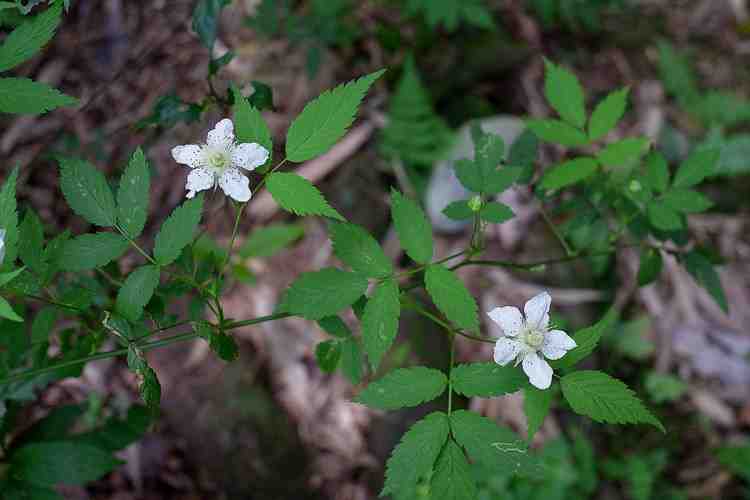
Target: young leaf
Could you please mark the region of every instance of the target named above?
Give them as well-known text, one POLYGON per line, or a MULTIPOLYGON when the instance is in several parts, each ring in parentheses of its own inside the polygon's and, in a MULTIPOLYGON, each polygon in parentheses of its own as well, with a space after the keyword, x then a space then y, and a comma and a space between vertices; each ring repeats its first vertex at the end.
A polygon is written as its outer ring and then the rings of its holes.
POLYGON ((6 71, 27 60, 44 47, 53 36, 60 21, 62 5, 58 2, 53 4, 45 11, 21 24, 7 36, 0 47, 0 72, 6 71))
POLYGON ((662 196, 662 203, 666 206, 677 212, 689 214, 690 213, 698 213, 706 211, 713 206, 712 202, 702 194, 696 191, 689 189, 684 189, 676 188, 668 191, 662 196))
POLYGON ((341 342, 333 340, 329 340, 318 343, 315 350, 315 355, 318 366, 324 373, 331 373, 335 371, 339 363, 341 356, 341 342))
POLYGON ((44 232, 42 224, 39 218, 33 210, 28 209, 20 228, 19 251, 19 255, 24 264, 37 273, 44 271, 45 262, 44 247, 44 232))
POLYGON ((376 287, 372 297, 367 302, 361 322, 362 326, 362 334, 364 347, 373 369, 377 369, 382 358, 391 346, 398 332, 398 327, 400 312, 399 287, 397 282, 393 280, 388 280, 381 283, 376 287))
POLYGON ((443 393, 447 385, 447 379, 443 373, 434 369, 423 367, 396 369, 382 378, 369 384, 354 401, 375 408, 389 410, 416 406, 436 398, 443 393))
POLYGON ((393 220, 402 247, 413 260, 420 264, 428 264, 432 258, 433 252, 433 245, 432 228, 422 208, 414 201, 405 197, 398 191, 391 190, 391 207, 393 220))
POLYGON ((105 227, 111 227, 115 225, 117 215, 115 199, 104 175, 88 162, 77 158, 60 158, 60 183, 62 191, 69 205, 73 211, 94 225, 105 227))
POLYGON ((596 173, 598 169, 598 162, 592 158, 584 157, 580 157, 559 164, 546 171, 541 181, 541 186, 546 189, 559 189, 579 182, 591 176, 596 173))
POLYGON ((583 90, 576 76, 567 70, 550 62, 551 61, 545 60, 545 79, 544 92, 548 102, 557 113, 567 122, 580 130, 585 125, 586 119, 583 90))
POLYGON ((644 407, 642 403, 624 383, 602 372, 586 370, 571 373, 564 376, 561 380, 563 394, 573 410, 579 414, 587 416, 598 422, 605 422, 618 424, 635 423, 646 423, 652 425, 666 433, 664 426, 644 407))
POLYGON ((553 394, 553 390, 540 390, 532 386, 528 386, 524 388, 524 412, 527 418, 528 436, 527 441, 531 442, 535 434, 541 427, 545 418, 548 414, 550 410, 553 394))
POLYGON ((187 201, 175 209, 163 224, 155 239, 154 258, 159 265, 164 266, 171 264, 179 257, 184 247, 191 243, 200 222, 203 208, 203 196, 199 195, 187 201))
POLYGON ((384 278, 393 273, 393 268, 391 263, 376 240, 365 230, 357 225, 345 223, 333 223, 330 227, 330 233, 333 244, 335 255, 355 271, 373 278, 384 278))
POLYGON ((515 215, 511 208, 504 204, 499 202, 488 202, 481 208, 480 215, 481 219, 486 222, 500 224, 514 217, 515 215))
POLYGON ((454 441, 449 439, 437 460, 430 484, 430 500, 475 500, 477 496, 476 485, 471 469, 462 449, 454 441))
POLYGON ((515 392, 523 388, 527 383, 527 378, 519 367, 509 366, 501 366, 493 362, 457 365, 451 372, 451 378, 454 391, 468 397, 493 397, 515 392))
POLYGON ((644 248, 640 254, 640 259, 639 268, 637 276, 638 287, 646 286, 656 280, 660 275, 662 268, 662 257, 659 250, 652 248, 644 248))
POLYGON ((60 269, 73 272, 93 269, 104 266, 124 254, 129 245, 128 241, 118 234, 107 232, 98 232, 100 233, 85 234, 67 241, 63 244, 58 263, 60 269))
POLYGON ((683 226, 683 220, 679 213, 663 202, 658 200, 653 200, 647 204, 647 214, 649 222, 657 229, 665 231, 675 231, 681 229, 683 226))
POLYGON ((342 137, 353 121, 359 105, 370 86, 383 74, 384 70, 380 70, 325 92, 317 98, 306 105, 302 112, 293 122, 288 130, 286 144, 286 156, 289 161, 300 162, 308 160, 324 153, 342 137))
POLYGON ((299 224, 274 224, 256 229, 240 249, 239 253, 243 258, 260 257, 270 257, 297 240, 303 236, 305 231, 303 226, 299 224))
POLYGON ((119 226, 131 239, 137 238, 142 232, 146 222, 149 208, 150 178, 150 171, 145 156, 139 147, 133 154, 126 169, 121 178, 117 195, 118 216, 117 218, 119 226))
POLYGON ((247 101, 235 87, 233 93, 234 97, 233 114, 236 138, 241 143, 258 143, 272 153, 273 147, 271 133, 259 110, 247 101))
POLYGON ((449 218, 455 220, 464 220, 469 219, 473 217, 474 213, 471 209, 468 204, 470 200, 459 200, 451 203, 443 209, 442 213, 449 218))
POLYGON ((137 321, 142 316, 144 307, 151 299, 159 283, 160 275, 160 271, 157 266, 147 265, 141 267, 130 273, 118 293, 116 301, 116 312, 132 322, 137 321))
POLYGON ((364 276, 331 268, 326 268, 319 271, 303 273, 290 286, 286 291, 278 307, 279 311, 298 315, 313 320, 318 320, 336 314, 356 301, 366 290, 368 283, 364 276))
POLYGON ((655 191, 660 193, 665 191, 669 185, 669 169, 666 160, 662 154, 657 151, 653 151, 646 159, 646 166, 644 180, 648 187, 655 191))
POLYGON ((380 496, 384 496, 390 493, 396 495, 410 491, 417 485, 419 480, 425 477, 432 469, 447 439, 450 430, 448 417, 444 413, 436 412, 430 414, 412 426, 410 430, 404 434, 400 442, 394 449, 387 463, 385 484, 380 496))
POLYGON ((626 108, 629 91, 629 88, 623 88, 608 95, 601 101, 598 104, 591 115, 588 126, 588 133, 590 141, 595 141, 601 139, 615 127, 622 117, 626 108))
POLYGON ((18 166, 11 171, 0 190, 0 227, 6 231, 4 242, 5 255, 3 260, 0 264, 0 268, 11 268, 16 259, 17 253, 17 247, 19 238, 17 205, 16 196, 16 187, 18 175, 18 166))
POLYGON ((331 207, 315 186, 308 180, 294 173, 276 172, 267 177, 267 187, 273 198, 283 209, 295 214, 303 216, 308 215, 319 215, 329 217, 341 221, 345 221, 344 217, 331 207))
POLYGON ((686 254, 682 260, 684 266, 700 286, 707 290, 724 312, 728 314, 729 306, 719 276, 710 260, 699 251, 693 250, 686 254))
POLYGON ((17 314, 10 304, 2 297, 0 297, 0 318, 4 318, 16 322, 24 322, 23 318, 17 314))
POLYGON ((623 166, 641 157, 646 151, 649 144, 649 140, 645 138, 627 138, 607 145, 603 150, 598 153, 597 158, 602 165, 613 167, 623 166))
POLYGON ((522 469, 527 470, 533 462, 527 451, 527 444, 521 440, 509 429, 499 426, 493 421, 476 413, 464 410, 453 411, 450 418, 451 430, 457 442, 465 449, 472 460, 495 470, 503 470, 509 473, 517 472, 522 469))
POLYGON ((0 113, 21 114, 42 114, 59 107, 73 106, 79 103, 77 99, 64 94, 53 88, 43 83, 24 78, 0 78, 0 113))
POLYGON ((549 119, 541 119, 537 120, 528 120, 526 123, 527 127, 540 139, 547 142, 558 144, 569 147, 577 147, 587 145, 589 141, 585 133, 562 121, 549 119))
POLYGON ((477 312, 478 308, 476 302, 460 279, 451 271, 441 265, 429 265, 425 273, 425 283, 427 291, 439 309, 446 317, 460 328, 471 331, 477 331, 479 326, 477 312))
POLYGON ((692 153, 681 165, 677 171, 673 183, 673 187, 678 188, 687 188, 696 185, 715 172, 720 150, 708 149, 710 150, 702 150, 692 153))
POLYGON ((610 309, 601 320, 589 327, 578 331, 572 336, 577 345, 574 349, 568 351, 562 359, 550 363, 554 369, 558 369, 566 370, 571 368, 591 354, 596 348, 602 336, 610 330, 614 326, 618 316, 616 309, 610 309))

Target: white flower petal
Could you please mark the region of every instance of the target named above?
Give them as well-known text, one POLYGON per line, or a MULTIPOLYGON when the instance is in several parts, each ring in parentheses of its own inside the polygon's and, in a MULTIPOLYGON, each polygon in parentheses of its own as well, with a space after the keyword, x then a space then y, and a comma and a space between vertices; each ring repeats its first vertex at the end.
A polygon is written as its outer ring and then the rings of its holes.
POLYGON ((556 360, 562 358, 566 352, 576 347, 577 345, 575 341, 562 330, 552 330, 545 335, 545 339, 543 344, 541 350, 545 357, 549 359, 556 360))
POLYGON ((497 364, 504 366, 514 360, 523 349, 523 343, 505 337, 501 337, 496 342, 494 350, 494 359, 497 364))
POLYGON ((215 184, 215 175, 211 170, 204 168, 196 168, 190 172, 187 179, 186 188, 188 191, 187 198, 193 198, 197 192, 212 188, 215 184))
POLYGON ((549 364, 535 353, 531 352, 526 355, 523 360, 522 365, 524 371, 528 377, 531 384, 536 387, 543 390, 549 388, 551 384, 552 376, 553 371, 549 364))
POLYGON ((242 175, 240 171, 234 168, 227 168, 219 179, 219 185, 228 197, 229 196, 239 202, 247 202, 251 197, 251 192, 249 188, 249 180, 246 176, 242 175))
POLYGON ((233 143, 235 138, 233 130, 234 130, 233 122, 229 119, 221 119, 208 134, 207 139, 207 144, 214 148, 228 149, 233 143))
POLYGON ((551 296, 546 291, 539 294, 527 301, 524 307, 524 311, 528 325, 534 327, 545 330, 549 322, 549 315, 548 315, 551 303, 551 296))
POLYGON ((510 306, 496 307, 488 313, 489 318, 500 326, 505 336, 514 337, 519 334, 523 325, 523 316, 518 308, 510 306))
POLYGON ((270 154, 268 150, 259 144, 255 143, 245 143, 237 145, 233 150, 231 158, 233 168, 243 168, 249 171, 251 171, 265 164, 268 159, 270 154))
POLYGON ((198 145, 181 145, 173 148, 171 152, 173 159, 178 163, 186 165, 192 168, 196 168, 202 166, 204 163, 204 156, 202 147, 198 145))

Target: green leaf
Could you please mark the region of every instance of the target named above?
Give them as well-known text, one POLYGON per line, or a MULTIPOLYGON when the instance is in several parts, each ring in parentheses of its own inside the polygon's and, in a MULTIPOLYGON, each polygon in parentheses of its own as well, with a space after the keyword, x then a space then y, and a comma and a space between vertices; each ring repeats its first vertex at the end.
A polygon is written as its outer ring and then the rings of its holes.
POLYGON ((668 166, 666 160, 662 154, 658 151, 654 151, 646 157, 646 166, 645 175, 643 179, 649 188, 657 192, 663 192, 668 189, 670 175, 668 166))
POLYGON ((499 202, 487 202, 482 208, 480 212, 480 216, 483 221, 497 224, 502 223, 514 217, 515 215, 511 208, 504 204, 499 202))
POLYGON ((595 141, 602 138, 613 130, 624 114, 627 104, 629 88, 624 88, 617 91, 612 92, 599 102, 591 115, 588 126, 588 133, 590 141, 595 141))
POLYGON ((104 266, 124 254, 129 245, 128 241, 118 234, 107 232, 98 232, 100 233, 85 234, 67 241, 63 245, 59 260, 60 269, 73 272, 93 269, 104 266))
POLYGON ((365 230, 357 225, 345 223, 333 223, 329 228, 335 255, 355 271, 373 278, 385 278, 393 273, 393 268, 391 263, 376 240, 365 230))
POLYGON ((533 461, 527 451, 527 444, 509 429, 497 425, 494 421, 470 411, 460 410, 453 412, 450 419, 452 433, 457 442, 466 450, 472 460, 495 470, 502 470, 510 474, 523 470, 528 471, 533 461))
POLYGON ((386 280, 377 286, 372 296, 367 302, 361 322, 364 348, 367 354, 373 369, 377 369, 383 357, 393 343, 398 332, 400 309, 399 289, 398 284, 395 280, 386 280))
POLYGON ((597 158, 602 165, 614 167, 624 166, 630 162, 636 160, 645 154, 649 144, 649 140, 645 138, 627 138, 607 145, 603 150, 598 153, 597 158))
POLYGON ((267 177, 267 187, 276 202, 285 210, 298 215, 321 215, 342 221, 346 219, 330 206, 323 196, 311 182, 295 173, 276 172, 267 177))
POLYGON ((219 18, 221 11, 225 6, 230 4, 232 0, 199 0, 194 9, 192 19, 192 28, 198 35, 203 45, 211 51, 214 46, 217 34, 219 18))
POLYGON ((471 331, 478 331, 479 325, 477 313, 478 308, 476 302, 460 279, 451 271, 441 265, 429 265, 425 273, 425 287, 438 308, 446 317, 460 328, 471 331))
POLYGON ((691 187, 701 182, 707 177, 714 174, 719 157, 720 151, 712 149, 707 150, 702 150, 692 153, 680 166, 675 175, 673 183, 673 187, 678 188, 684 188, 691 187))
POLYGON ((441 371, 421 366, 418 367, 406 368, 394 370, 382 378, 369 384, 354 401, 374 408, 388 410, 416 406, 436 398, 444 392, 447 385, 447 378, 441 371))
POLYGON ((568 351, 562 359, 550 363, 553 368, 565 370, 572 368, 578 363, 589 356, 596 348, 602 336, 614 327, 618 316, 616 309, 610 309, 601 320, 591 326, 578 331, 572 337, 577 345, 574 349, 568 351))
POLYGON ((235 361, 239 356, 239 348, 233 336, 221 331, 204 321, 199 321, 195 323, 194 330, 199 336, 208 342, 210 348, 218 357, 224 361, 229 362, 235 361))
POLYGON ((36 315, 32 323, 31 336, 31 343, 37 343, 47 341, 51 333, 58 318, 59 313, 58 309, 52 306, 48 306, 41 309, 36 315))
POLYGON ((527 385, 527 378, 519 367, 509 366, 501 366, 493 362, 464 364, 454 367, 451 373, 451 378, 454 391, 468 397, 493 397, 515 392, 527 385))
POLYGON ((403 492, 409 492, 413 490, 421 479, 431 472, 436 461, 448 437, 450 428, 447 416, 441 412, 436 412, 430 414, 412 426, 410 430, 404 434, 400 442, 394 449, 387 463, 385 484, 380 496, 384 496, 390 493, 397 495, 403 492))
POLYGON ((745 444, 737 446, 725 446, 716 450, 716 457, 721 464, 728 468, 734 473, 745 479, 745 481, 750 481, 750 444, 745 444))
POLYGON ((78 100, 62 93, 46 84, 24 78, 0 78, 0 113, 21 114, 42 114, 59 107, 72 106, 78 104, 78 100))
POLYGON ((637 276, 638 287, 645 286, 655 281, 661 273, 663 263, 661 254, 659 250, 652 248, 645 248, 641 250, 639 268, 637 276))
POLYGON ((560 66, 558 66, 545 59, 545 79, 544 92, 548 102, 566 122, 580 129, 585 125, 586 117, 583 89, 575 75, 560 66))
POLYGON ((598 163, 593 158, 582 157, 564 162, 553 167, 549 170, 545 172, 541 182, 542 187, 546 189, 559 189, 579 182, 595 174, 598 169, 598 163))
POLYGON ((114 469, 123 462, 114 458, 110 453, 95 447, 74 442, 59 441, 28 444, 13 452, 10 458, 11 476, 17 479, 39 486, 51 486, 59 484, 82 485, 100 478, 114 469))
POLYGON ((304 227, 299 224, 274 224, 256 229, 240 249, 239 253, 243 258, 260 257, 270 257, 297 240, 304 235, 304 227))
POLYGON ((391 204, 392 216, 401 245, 408 255, 416 262, 420 264, 426 264, 431 261, 433 253, 433 245, 432 228, 422 208, 414 201, 404 196, 396 190, 391 190, 391 204))
POLYGON ((203 208, 203 196, 199 195, 187 201, 175 209, 163 224, 155 239, 154 258, 159 265, 164 266, 171 264, 179 257, 184 247, 191 243, 200 222, 203 208))
POLYGON ((161 398, 161 386, 155 371, 150 366, 146 365, 140 370, 141 381, 139 388, 140 394, 142 399, 148 408, 154 413, 158 412, 161 398))
POLYGON ((713 206, 712 202, 702 194, 696 191, 689 189, 682 189, 677 188, 667 191, 662 197, 662 203, 666 206, 677 212, 684 213, 698 213, 706 211, 713 206))
POLYGON ((19 250, 19 255, 23 263, 32 270, 38 273, 44 271, 45 264, 44 243, 44 230, 40 219, 32 209, 28 209, 20 227, 19 250))
MULTIPOLYGON (((259 110, 247 101, 235 87, 233 91, 234 98, 233 115, 237 141, 241 143, 258 143, 270 152, 273 150, 273 146, 271 133, 259 110)), ((270 155, 267 163, 271 161, 270 155)))
POLYGON ((491 195, 499 193, 505 190, 518 180, 523 170, 519 167, 506 167, 499 169, 497 168, 501 160, 497 163, 472 161, 463 158, 455 163, 454 168, 456 175, 463 186, 472 191, 478 193, 483 193, 491 195))
POLYGON ((656 372, 650 372, 647 376, 645 382, 645 388, 648 393, 651 400, 657 404, 677 401, 688 390, 688 385, 675 375, 669 374, 664 374, 656 372))
POLYGON ((553 394, 553 390, 540 390, 532 386, 528 386, 524 388, 524 412, 527 418, 528 436, 527 441, 531 442, 535 434, 541 427, 550 410, 553 394))
POLYGON ((0 72, 6 71, 27 60, 44 47, 54 35, 56 29, 60 21, 62 7, 59 2, 53 4, 45 11, 21 24, 7 36, 0 47, 0 72))
POLYGON ((11 268, 16 259, 19 235, 18 226, 18 219, 16 195, 16 187, 18 175, 18 168, 16 167, 11 172, 6 179, 0 190, 0 227, 6 231, 4 240, 5 250, 5 256, 2 262, 0 262, 0 269, 5 268, 11 268))
POLYGON ((547 142, 558 144, 569 147, 579 147, 589 144, 588 138, 585 133, 577 129, 562 121, 549 119, 540 119, 538 120, 528 120, 526 123, 527 127, 540 139, 547 142))
POLYGON ((319 271, 302 273, 290 286, 285 292, 278 308, 280 312, 286 312, 304 317, 313 320, 318 320, 335 314, 354 303, 366 290, 368 283, 364 276, 332 268, 326 268, 319 271))
POLYGON ((356 385, 360 383, 362 378, 362 374, 363 354, 359 344, 355 338, 350 338, 341 342, 341 361, 342 371, 352 384, 356 385))
POLYGON ((27 268, 23 267, 10 272, 4 273, 0 273, 0 288, 11 283, 18 277, 23 274, 28 274, 27 268))
POLYGON ((642 403, 624 383, 602 372, 585 370, 567 374, 561 380, 563 394, 573 410, 579 414, 587 416, 598 422, 605 422, 617 424, 638 423, 646 423, 652 425, 666 433, 664 426, 644 407, 642 403))
POLYGON ((328 373, 331 373, 335 371, 338 365, 341 355, 341 342, 333 340, 317 343, 315 351, 316 360, 321 371, 328 373))
POLYGON ((464 220, 472 218, 474 215, 474 211, 468 206, 469 200, 459 200, 451 203, 443 209, 442 213, 451 219, 456 220, 464 220))
POLYGON ((352 338, 352 333, 348 326, 342 321, 340 316, 331 316, 325 317, 317 321, 318 325, 327 333, 332 336, 341 339, 352 338))
POLYGON ((142 150, 138 148, 133 154, 126 169, 121 178, 117 195, 118 214, 117 218, 119 226, 131 239, 137 238, 142 232, 145 226, 149 209, 150 175, 149 167, 142 150))
POLYGON ((60 183, 62 191, 69 205, 75 213, 82 217, 92 224, 103 227, 111 227, 115 225, 117 214, 115 199, 104 175, 88 162, 77 158, 59 158, 61 178, 60 183))
POLYGON ((710 260, 698 250, 692 250, 683 257, 682 262, 689 273, 693 276, 697 283, 709 293, 725 313, 728 313, 729 309, 728 303, 719 276, 710 260))
POLYGON ((144 307, 151 299, 159 283, 160 277, 160 270, 157 266, 147 265, 141 267, 130 273, 118 293, 116 301, 116 312, 120 314, 127 319, 133 322, 137 321, 142 316, 144 307))
POLYGON ((647 204, 647 214, 649 222, 656 228, 665 231, 675 231, 683 228, 683 219, 681 218, 679 213, 663 202, 658 200, 653 200, 647 204))
POLYGON ((538 137, 529 129, 525 129, 513 143, 510 148, 507 164, 511 166, 522 167, 533 167, 538 155, 538 137))
POLYGON ((16 322, 24 322, 23 318, 17 314, 7 300, 0 296, 0 318, 4 318, 16 322))
POLYGON ((476 485, 471 468, 461 448, 452 440, 448 440, 437 460, 430 484, 430 500, 476 500, 477 496, 476 485))
POLYGON ((352 123, 360 103, 370 86, 383 74, 385 70, 380 70, 325 92, 317 98, 306 105, 302 112, 292 123, 287 133, 286 146, 286 156, 289 161, 302 162, 323 154, 341 138, 352 123))

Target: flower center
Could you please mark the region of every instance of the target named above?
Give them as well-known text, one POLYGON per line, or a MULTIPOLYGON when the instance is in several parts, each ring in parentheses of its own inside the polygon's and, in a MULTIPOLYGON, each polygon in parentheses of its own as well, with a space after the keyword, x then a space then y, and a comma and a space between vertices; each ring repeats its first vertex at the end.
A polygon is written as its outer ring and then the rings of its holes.
POLYGON ((206 160, 209 166, 217 170, 222 170, 229 165, 229 160, 228 156, 226 152, 220 151, 214 151, 207 154, 206 160))
POLYGON ((524 342, 530 347, 537 350, 542 346, 545 337, 543 332, 535 329, 536 330, 528 330, 524 335, 524 342))

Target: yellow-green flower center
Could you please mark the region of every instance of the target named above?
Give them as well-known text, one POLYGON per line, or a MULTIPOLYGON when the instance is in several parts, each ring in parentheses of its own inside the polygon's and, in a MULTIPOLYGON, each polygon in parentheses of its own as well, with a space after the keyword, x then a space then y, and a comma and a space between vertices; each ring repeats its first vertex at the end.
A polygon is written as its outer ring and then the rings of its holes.
POLYGON ((534 349, 539 349, 542 345, 544 341, 544 332, 537 330, 529 330, 524 333, 523 341, 530 347, 534 349))
POLYGON ((220 151, 215 151, 208 154, 206 160, 209 166, 217 170, 221 170, 225 168, 229 165, 229 160, 228 156, 226 152, 220 151))

